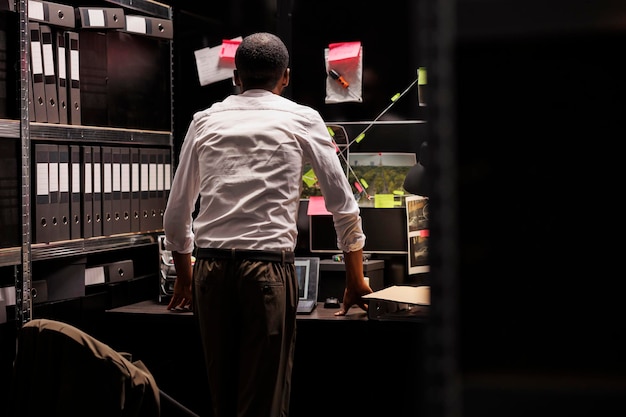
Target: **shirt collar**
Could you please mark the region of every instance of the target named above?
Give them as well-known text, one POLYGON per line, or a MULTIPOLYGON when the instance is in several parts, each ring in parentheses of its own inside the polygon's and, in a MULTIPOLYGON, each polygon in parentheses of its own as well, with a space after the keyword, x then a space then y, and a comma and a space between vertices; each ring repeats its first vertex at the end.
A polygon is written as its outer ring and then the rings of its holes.
POLYGON ((249 89, 242 93, 241 94, 245 96, 252 97, 260 97, 270 95, 274 95, 274 93, 270 91, 263 89, 249 89))

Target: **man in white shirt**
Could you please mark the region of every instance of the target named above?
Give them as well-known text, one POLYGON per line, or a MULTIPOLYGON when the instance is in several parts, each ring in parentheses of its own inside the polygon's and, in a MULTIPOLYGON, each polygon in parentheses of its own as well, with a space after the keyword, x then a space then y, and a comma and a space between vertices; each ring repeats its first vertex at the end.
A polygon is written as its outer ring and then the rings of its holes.
POLYGON ((318 179, 327 209, 332 213, 338 238, 338 249, 344 253, 346 281, 342 307, 335 315, 344 315, 354 305, 368 309, 361 296, 373 292, 363 277, 362 250, 365 241, 359 209, 335 151, 335 146, 319 112, 280 96, 289 82, 289 54, 283 42, 270 33, 255 33, 243 39, 236 52, 234 78, 241 92, 194 114, 182 146, 164 217, 165 247, 173 253, 177 276, 168 310, 191 304, 198 319, 205 354, 212 405, 216 417, 234 416, 283 417, 288 415, 291 373, 293 360, 298 292, 293 253, 297 236, 297 216, 304 162, 310 163, 318 179), (199 195, 200 201, 196 218, 192 216, 199 195), (191 253, 197 257, 192 268, 191 253))

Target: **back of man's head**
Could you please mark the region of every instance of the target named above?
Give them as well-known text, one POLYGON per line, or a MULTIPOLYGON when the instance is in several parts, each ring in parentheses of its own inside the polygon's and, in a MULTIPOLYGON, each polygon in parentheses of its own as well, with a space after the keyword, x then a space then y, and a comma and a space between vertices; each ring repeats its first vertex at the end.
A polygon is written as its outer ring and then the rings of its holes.
POLYGON ((289 54, 287 48, 280 38, 270 33, 262 32, 249 35, 244 38, 238 47, 235 56, 235 65, 240 79, 243 85, 244 89, 257 88, 273 89, 282 77, 289 64, 289 54))

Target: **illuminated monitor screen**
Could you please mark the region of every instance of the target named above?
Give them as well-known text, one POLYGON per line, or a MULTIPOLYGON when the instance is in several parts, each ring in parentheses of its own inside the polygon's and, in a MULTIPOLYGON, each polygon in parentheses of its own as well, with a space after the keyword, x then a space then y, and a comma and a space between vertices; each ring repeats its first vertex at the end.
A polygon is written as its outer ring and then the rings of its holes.
MULTIPOLYGON (((361 214, 366 241, 363 253, 388 254, 408 254, 407 222, 406 207, 386 208, 361 207, 361 214)), ((339 253, 336 242, 336 235, 331 215, 314 215, 309 217, 309 250, 313 253, 339 253)))

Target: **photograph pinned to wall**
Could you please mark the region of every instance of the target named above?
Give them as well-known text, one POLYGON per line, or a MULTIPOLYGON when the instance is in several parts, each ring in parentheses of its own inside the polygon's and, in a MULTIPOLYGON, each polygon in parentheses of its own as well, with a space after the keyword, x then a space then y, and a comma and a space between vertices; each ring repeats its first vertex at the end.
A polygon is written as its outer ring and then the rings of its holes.
POLYGON ((348 178, 353 186, 360 206, 375 206, 380 197, 389 199, 390 207, 402 206, 404 202, 405 191, 402 185, 411 167, 417 163, 416 155, 412 153, 384 152, 353 152, 348 155, 349 170, 348 178))
POLYGON ((429 232, 428 217, 428 198, 423 196, 412 195, 405 198, 407 218, 408 252, 409 275, 429 272, 428 245, 429 232))

